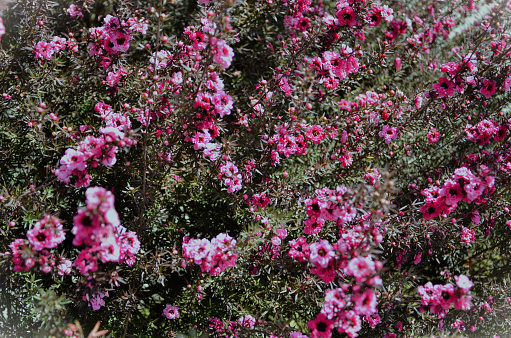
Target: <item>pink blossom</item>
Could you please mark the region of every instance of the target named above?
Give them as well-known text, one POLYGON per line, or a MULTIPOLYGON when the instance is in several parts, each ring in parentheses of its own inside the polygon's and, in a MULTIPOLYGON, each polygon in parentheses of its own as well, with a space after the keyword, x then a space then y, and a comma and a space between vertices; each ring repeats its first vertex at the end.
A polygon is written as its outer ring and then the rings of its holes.
POLYGON ((374 293, 371 289, 367 288, 363 293, 358 293, 353 295, 354 307, 354 311, 359 315, 365 315, 369 316, 376 312, 377 301, 376 297, 374 293))
POLYGON ((222 91, 215 94, 214 94, 211 100, 215 108, 215 112, 222 118, 226 115, 230 115, 233 107, 233 98, 224 92, 222 91))
POLYGON ((39 59, 43 58, 49 60, 51 59, 55 51, 53 47, 48 43, 44 41, 40 41, 34 46, 36 60, 37 59, 39 59))
POLYGON ((463 290, 463 292, 467 293, 473 285, 473 283, 467 276, 463 275, 458 275, 460 276, 455 276, 456 284, 459 288, 463 290))
POLYGON ((358 23, 356 19, 356 14, 354 10, 348 6, 340 9, 336 14, 340 26, 349 25, 347 26, 352 27, 358 23))
POLYGON ((440 135, 440 134, 435 128, 431 127, 431 128, 427 135, 428 139, 428 141, 431 145, 431 143, 435 143, 439 141, 440 135))
POLYGON ((2 36, 5 35, 6 32, 5 27, 1 18, 0 19, 0 40, 2 36))
POLYGON ((57 266, 58 274, 62 276, 65 275, 66 275, 71 273, 72 261, 62 258, 61 257, 60 264, 57 266))
POLYGON ((305 226, 304 233, 310 235, 315 236, 320 233, 321 229, 325 222, 326 221, 318 217, 312 216, 311 219, 306 220, 305 222, 305 226))
POLYGON ((40 251, 46 248, 47 249, 55 248, 59 244, 63 242, 65 238, 65 234, 61 223, 59 219, 53 216, 47 215, 42 219, 35 223, 33 228, 27 232, 27 237, 34 250, 40 251))
POLYGON ((307 139, 312 141, 315 144, 320 144, 318 143, 325 139, 325 133, 322 127, 318 125, 314 125, 308 127, 305 135, 307 139))
POLYGON ((71 148, 68 148, 65 153, 65 155, 61 158, 60 163, 65 166, 66 166, 66 171, 71 172, 76 169, 76 170, 83 171, 87 167, 86 163, 84 163, 85 158, 84 154, 80 151, 75 150, 71 148))
POLYGON ((392 127, 385 125, 384 124, 382 131, 379 132, 379 136, 384 138, 386 144, 390 144, 392 139, 398 138, 397 129, 396 127, 392 127))
POLYGON ((433 83, 433 88, 438 94, 439 98, 445 97, 449 97, 453 95, 454 93, 454 83, 446 78, 447 77, 441 77, 438 83, 434 84, 433 83))
POLYGON ((346 274, 355 277, 356 282, 364 282, 368 277, 372 276, 375 272, 375 263, 369 255, 365 257, 355 257, 350 260, 347 267, 344 269, 346 274))
POLYGON ((481 94, 482 94, 488 99, 496 90, 496 86, 495 81, 487 80, 489 79, 484 79, 483 81, 483 85, 481 88, 481 94))
POLYGON ((335 250, 329 242, 330 241, 324 239, 310 245, 310 262, 323 268, 326 268, 329 264, 330 260, 334 259, 336 256, 335 250))
POLYGON ((180 309, 176 306, 172 306, 174 305, 167 304, 166 307, 163 312, 163 316, 164 316, 169 319, 175 319, 180 317, 178 310, 180 309))
POLYGON ((310 338, 331 338, 331 332, 334 327, 334 321, 328 318, 321 312, 315 319, 308 322, 308 326, 311 331, 310 338))
POLYGON ((219 40, 216 45, 215 48, 215 53, 213 57, 213 61, 219 64, 224 68, 228 68, 231 64, 234 54, 233 49, 223 40, 219 40))
POLYGON ((397 71, 401 71, 402 69, 402 62, 401 58, 397 57, 396 56, 395 62, 395 66, 397 71))
POLYGON ((475 233, 476 232, 472 229, 469 229, 465 227, 463 227, 461 234, 461 240, 466 243, 468 244, 476 240, 475 233))

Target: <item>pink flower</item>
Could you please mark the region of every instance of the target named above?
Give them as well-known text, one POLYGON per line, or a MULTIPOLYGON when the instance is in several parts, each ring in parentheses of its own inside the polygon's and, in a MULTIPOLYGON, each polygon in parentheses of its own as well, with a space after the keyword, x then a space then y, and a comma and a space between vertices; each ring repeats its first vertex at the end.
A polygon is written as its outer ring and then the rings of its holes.
POLYGON ((455 180, 449 179, 445 181, 444 185, 440 191, 440 195, 445 197, 445 201, 446 205, 453 205, 463 200, 464 194, 462 189, 460 185, 457 180, 455 180))
POLYGON ((401 71, 402 69, 402 62, 401 58, 397 57, 395 60, 395 66, 397 71, 401 71))
POLYGON ((377 300, 375 295, 373 291, 368 288, 364 292, 353 295, 354 307, 354 311, 359 315, 365 315, 369 316, 376 312, 377 300))
POLYGON ((89 302, 93 309, 95 311, 99 310, 101 307, 105 305, 105 302, 103 298, 106 296, 108 296, 108 292, 106 291, 105 293, 98 291, 100 292, 95 293, 93 297, 91 298, 89 302))
POLYGON ((213 247, 208 239, 192 239, 187 243, 183 243, 182 248, 183 246, 183 257, 194 260, 195 264, 201 265, 209 254, 213 249, 213 247))
POLYGON ((66 49, 67 46, 66 39, 59 37, 55 36, 50 43, 51 47, 56 51, 60 51, 66 49))
POLYGON ((22 251, 25 247, 25 240, 23 239, 15 239, 9 246, 9 247, 11 250, 13 255, 17 255, 22 253, 22 251))
POLYGON ((60 163, 65 166, 66 166, 66 171, 71 172, 74 170, 83 171, 87 167, 86 163, 84 163, 85 158, 84 154, 80 151, 75 150, 71 148, 68 148, 65 153, 65 155, 61 158, 60 163))
POLYGON ((1 18, 0 19, 0 40, 1 38, 6 32, 5 27, 1 18))
POLYGON ((465 227, 463 227, 461 234, 461 240, 468 244, 476 240, 475 233, 476 232, 472 229, 469 229, 465 227))
POLYGON ((71 273, 72 262, 69 260, 62 258, 61 257, 60 264, 57 266, 58 274, 62 276, 71 273))
MULTIPOLYGON (((161 51, 156 52, 156 54, 150 57, 150 63, 155 65, 155 69, 159 70, 159 69, 167 67, 168 64, 173 60, 173 56, 169 52, 165 50, 161 50, 161 51)), ((172 81, 176 83, 176 80, 172 81)))
POLYGON ((233 100, 231 96, 222 91, 215 94, 214 94, 211 100, 215 107, 215 112, 222 118, 226 115, 230 115, 233 107, 233 100))
POLYGON ((227 178, 224 183, 226 184, 228 188, 227 191, 228 193, 232 193, 234 192, 242 189, 242 179, 241 175, 237 174, 239 175, 233 176, 231 178, 227 178))
POLYGON ((504 80, 503 87, 504 91, 508 92, 511 87, 511 76, 510 76, 508 77, 504 80))
POLYGON ((312 141, 314 144, 318 144, 320 142, 325 139, 325 132, 324 132, 322 127, 318 125, 313 125, 315 126, 310 126, 308 127, 305 135, 307 139, 312 141))
POLYGON ((460 276, 455 276, 456 283, 459 288, 463 290, 463 292, 467 293, 473 285, 473 283, 467 276, 463 275, 458 275, 460 276))
POLYGON ((94 252, 91 248, 87 248, 83 250, 82 250, 78 256, 75 260, 73 264, 74 265, 79 269, 81 274, 84 275, 88 275, 89 272, 93 272, 97 270, 98 268, 97 261, 98 259, 94 252))
POLYGON ((106 32, 114 32, 121 28, 121 23, 119 19, 119 18, 116 17, 109 14, 105 17, 103 27, 106 32))
POLYGON ((328 318, 321 312, 315 319, 308 322, 308 326, 311 331, 310 338, 331 338, 331 332, 334 327, 334 321, 328 318))
POLYGON ((348 6, 344 7, 337 12, 336 15, 338 19, 339 25, 340 26, 348 25, 350 28, 358 23, 355 19, 356 15, 355 11, 348 6))
POLYGON ((330 73, 331 77, 337 76, 341 80, 345 78, 346 74, 344 62, 340 57, 340 56, 337 52, 327 51, 322 54, 324 60, 323 65, 330 73))
POLYGON ((340 323, 338 329, 339 333, 346 333, 348 337, 352 338, 358 336, 357 332, 361 330, 361 320, 359 316, 353 311, 347 311, 342 314, 340 323))
POLYGON ((219 40, 216 45, 215 48, 215 54, 213 57, 213 61, 220 64, 223 68, 228 68, 231 64, 234 54, 233 49, 229 46, 227 44, 224 40, 219 40))
POLYGON ((428 141, 431 145, 431 143, 435 143, 439 141, 440 135, 440 134, 435 128, 431 127, 431 128, 427 135, 428 139, 428 141))
POLYGON ((140 249, 140 242, 136 233, 132 231, 124 233, 120 235, 120 255, 119 262, 125 261, 131 267, 135 262, 135 257, 138 253, 140 249))
POLYGON ((121 255, 119 239, 116 234, 111 227, 107 226, 101 228, 96 232, 95 236, 97 236, 96 240, 99 239, 100 245, 95 247, 98 253, 100 258, 103 263, 110 262, 118 262, 120 259, 120 253, 121 255))
POLYGON ((442 214, 444 208, 444 204, 436 202, 426 202, 426 204, 422 206, 421 205, 420 212, 424 214, 424 219, 426 220, 430 220, 437 217, 441 214, 442 214))
POLYGON ((305 226, 304 233, 309 235, 316 236, 321 230, 325 222, 326 221, 318 217, 312 216, 311 219, 306 220, 305 222, 305 226))
POLYGON ((445 97, 449 97, 453 95, 454 93, 454 83, 446 78, 447 77, 441 77, 438 83, 434 84, 433 83, 433 88, 438 94, 439 98, 445 97))
MULTIPOLYGON (((130 34, 126 34, 120 30, 106 29, 106 32, 103 43, 103 48, 110 54, 115 54, 119 52, 126 52, 129 48, 129 42, 131 38, 130 34)), ((112 20, 110 22, 114 25, 116 21, 112 20)))
POLYGON ((372 276, 375 272, 375 264, 371 257, 367 256, 368 257, 358 257, 352 258, 345 269, 345 273, 351 276, 354 276, 357 282, 364 282, 368 277, 372 276))
POLYGON ((489 98, 496 90, 496 86, 495 81, 491 81, 486 79, 483 80, 483 85, 480 91, 486 98, 489 98))
POLYGON ((53 47, 48 43, 44 41, 39 41, 34 48, 35 52, 35 56, 37 60, 43 58, 49 60, 51 59, 55 51, 53 47))
POLYGON ((164 316, 169 319, 174 319, 179 318, 179 311, 178 313, 179 308, 178 307, 167 304, 166 307, 163 312, 163 316, 164 316))
POLYGON ((366 18, 368 26, 372 27, 376 27, 381 23, 382 19, 381 10, 379 7, 380 6, 375 6, 366 18))
POLYGON ((82 17, 83 17, 83 13, 80 10, 81 7, 74 4, 71 4, 69 8, 67 9, 67 13, 73 18, 77 17, 75 16, 82 17))
POLYGON ((338 315, 346 306, 348 304, 346 300, 348 298, 341 288, 336 289, 327 289, 325 292, 325 299, 323 307, 321 313, 325 314, 328 319, 333 319, 338 316, 338 315))
POLYGON ((33 228, 27 232, 27 237, 34 250, 40 251, 46 248, 47 249, 55 248, 59 244, 63 242, 65 238, 65 234, 61 223, 59 219, 50 215, 46 215, 45 217, 38 222, 36 222, 33 228))
POLYGON ((312 243, 310 246, 310 255, 309 260, 314 264, 324 268, 328 267, 330 260, 335 258, 336 254, 334 249, 328 240, 321 240, 320 242, 312 243))
POLYGON ((392 127, 385 125, 384 124, 382 131, 379 132, 379 136, 384 138, 386 144, 390 144, 392 139, 398 138, 397 129, 396 127, 392 127))
POLYGON ((303 237, 299 237, 298 239, 289 241, 289 244, 291 248, 289 251, 288 255, 292 258, 294 259, 298 259, 300 262, 304 262, 308 261, 310 253, 309 248, 310 248, 309 244, 306 243, 306 239, 303 237))
POLYGON ((368 183, 374 186, 375 185, 379 182, 379 179, 381 176, 377 168, 374 168, 369 170, 364 174, 363 178, 368 181, 368 183))

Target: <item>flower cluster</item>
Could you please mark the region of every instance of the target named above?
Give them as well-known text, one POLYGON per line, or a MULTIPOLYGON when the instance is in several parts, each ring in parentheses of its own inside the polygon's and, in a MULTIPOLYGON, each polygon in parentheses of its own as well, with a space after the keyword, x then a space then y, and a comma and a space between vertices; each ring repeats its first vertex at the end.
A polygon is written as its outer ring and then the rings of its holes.
POLYGON ((237 257, 236 253, 235 253, 236 241, 226 234, 219 234, 210 241, 207 239, 190 239, 185 237, 182 244, 184 258, 194 262, 196 265, 200 265, 203 272, 208 272, 213 276, 224 271, 226 269, 236 265, 237 257))
POLYGON ((254 327, 256 323, 255 318, 249 315, 238 318, 235 322, 234 320, 224 323, 221 319, 214 317, 209 319, 209 328, 215 333, 219 336, 224 337, 234 338, 241 337, 244 332, 241 330, 248 330, 254 327))
POLYGON ((504 139, 507 133, 508 128, 504 125, 497 126, 495 122, 490 120, 485 119, 481 121, 474 125, 468 124, 465 129, 465 132, 468 139, 479 144, 479 145, 483 145, 489 142, 492 136, 495 142, 500 141, 504 139))
POLYGON ((481 176, 476 176, 468 167, 462 167, 455 170, 454 175, 447 179, 441 187, 434 187, 422 190, 421 195, 425 196, 425 204, 420 209, 427 221, 441 215, 447 215, 455 211, 459 202, 463 202, 480 204, 484 202, 483 196, 490 196, 495 190, 493 176, 488 175, 488 168, 481 164, 481 176))
POLYGON ((86 245, 87 247, 81 251, 73 263, 79 270, 82 275, 88 275, 98 269, 98 260, 104 263, 111 262, 121 263, 125 262, 130 266, 134 264, 136 256, 140 249, 140 243, 135 232, 127 231, 121 224, 117 213, 114 207, 114 195, 109 191, 101 187, 92 187, 87 189, 86 194, 86 208, 79 210, 77 215, 73 218, 74 225, 71 231, 75 237, 73 239, 73 245, 78 246, 86 245))
POLYGON ((473 284, 466 275, 462 275, 458 276, 455 276, 456 286, 455 286, 450 283, 443 285, 438 284, 434 286, 430 281, 423 286, 419 286, 417 291, 421 297, 422 311, 429 310, 432 314, 437 314, 439 318, 446 317, 445 316, 453 304, 456 310, 469 310, 471 307, 471 298, 470 290, 473 284))
POLYGON ((380 261, 376 264, 369 256, 364 258, 360 257, 356 257, 352 259, 344 270, 347 276, 354 276, 357 284, 351 285, 345 283, 339 288, 326 290, 324 304, 320 314, 313 320, 309 321, 308 325, 311 330, 311 337, 330 337, 333 329, 337 327, 338 332, 345 333, 350 337, 358 337, 357 332, 361 330, 362 316, 373 328, 381 321, 377 309, 377 299, 372 287, 380 286, 382 282, 381 278, 375 275, 377 268, 381 269, 382 265, 380 261))
MULTIPOLYGON (((99 129, 100 136, 96 137, 91 135, 86 136, 80 143, 76 149, 68 148, 60 161, 61 166, 55 170, 55 174, 61 182, 69 183, 71 176, 78 177, 75 186, 89 187, 92 176, 86 171, 89 165, 96 168, 100 163, 107 167, 112 166, 117 162, 116 155, 119 148, 134 145, 138 142, 124 135, 131 129, 131 122, 128 116, 122 113, 115 113, 110 105, 100 102, 95 105, 95 109, 100 115, 107 125, 99 129)), ((81 128, 84 132, 88 130, 90 126, 82 126, 81 128)))
POLYGON ((36 59, 44 59, 48 60, 52 59, 53 55, 62 51, 67 50, 74 52, 78 52, 78 46, 75 40, 66 40, 65 38, 54 36, 51 42, 40 41, 34 46, 34 50, 36 59))
POLYGON ((127 21, 111 15, 107 15, 104 20, 104 23, 102 27, 94 27, 89 29, 90 37, 93 42, 89 42, 89 54, 92 56, 100 56, 104 54, 110 55, 122 52, 127 52, 130 46, 129 43, 134 33, 138 32, 142 34, 145 34, 148 28, 147 21, 143 18, 130 17, 127 21))
POLYGON ((313 233, 317 234, 321 230, 321 226, 325 220, 330 221, 336 221, 339 225, 343 225, 349 222, 355 218, 357 211, 347 200, 348 190, 345 186, 340 186, 333 190, 326 188, 316 190, 316 197, 307 199, 305 201, 307 215, 311 218, 307 224, 306 220, 306 233, 312 235, 313 233))
POLYGON ((34 224, 33 228, 27 232, 28 243, 23 239, 17 239, 10 244, 12 255, 12 260, 14 263, 14 271, 28 271, 34 267, 36 263, 39 263, 43 272, 48 273, 55 269, 59 275, 69 274, 71 262, 63 257, 56 258, 54 254, 50 254, 48 250, 56 247, 65 240, 65 233, 59 219, 48 214, 44 218, 34 224))

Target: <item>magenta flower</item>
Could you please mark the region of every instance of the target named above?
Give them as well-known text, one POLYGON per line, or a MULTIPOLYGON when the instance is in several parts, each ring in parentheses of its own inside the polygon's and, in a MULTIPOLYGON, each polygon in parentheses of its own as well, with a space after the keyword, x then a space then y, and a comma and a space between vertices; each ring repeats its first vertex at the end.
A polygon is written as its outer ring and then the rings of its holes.
POLYGON ((49 60, 51 59, 55 51, 55 50, 52 45, 44 41, 40 41, 34 46, 36 60, 37 59, 39 59, 43 58, 49 60))
POLYGON ((65 153, 65 155, 61 158, 60 163, 65 166, 67 171, 71 172, 74 170, 83 171, 87 167, 86 163, 84 163, 85 158, 84 154, 80 151, 75 150, 71 148, 68 148, 65 153))
POLYGON ((59 219, 50 215, 46 215, 45 217, 35 224, 33 228, 27 232, 27 237, 34 250, 40 251, 44 249, 48 249, 55 248, 59 244, 63 242, 65 238, 65 234, 61 223, 59 219))
POLYGON ((483 85, 480 91, 487 99, 496 91, 496 86, 495 81, 491 81, 486 79, 483 80, 483 85))
POLYGON ((365 315, 369 316, 377 311, 376 305, 377 307, 377 300, 375 295, 372 289, 367 288, 364 292, 353 295, 353 300, 355 304, 354 311, 359 315, 365 315))
POLYGON ((431 145, 431 143, 435 143, 439 141, 440 135, 440 134, 435 128, 431 127, 431 128, 427 135, 428 139, 428 141, 431 145))
POLYGON ((334 327, 334 321, 328 318, 321 312, 315 319, 308 322, 308 326, 311 331, 310 338, 331 338, 331 332, 334 327))
POLYGON ((392 139, 398 138, 397 129, 396 127, 392 127, 385 125, 384 124, 382 131, 379 132, 379 136, 384 138, 386 144, 390 144, 392 139))
POLYGON ((368 277, 372 276, 375 272, 375 264, 371 257, 367 256, 368 257, 356 257, 352 258, 345 269, 345 273, 354 277, 357 282, 364 282, 368 277))
POLYGON ((439 98, 445 97, 449 97, 453 95, 454 93, 454 83, 446 78, 447 77, 444 77, 440 78, 438 83, 433 84, 433 88, 438 94, 439 98))
POLYGON ((310 244, 310 262, 323 268, 327 268, 329 264, 330 260, 335 258, 336 254, 334 249, 328 240, 322 240, 315 243, 310 244))
POLYGON ((174 319, 179 318, 179 311, 178 313, 179 308, 176 306, 174 306, 167 304, 166 307, 163 312, 163 316, 164 316, 169 319, 174 319))
POLYGON ((231 65, 234 54, 233 49, 223 40, 219 40, 216 45, 215 48, 215 54, 213 57, 213 61, 219 64, 224 68, 229 68, 230 64, 231 65))
POLYGON ((336 14, 340 26, 348 25, 350 28, 358 23, 356 19, 356 14, 354 10, 350 7, 348 6, 340 9, 336 14))
POLYGON ((325 139, 325 133, 322 127, 318 125, 312 125, 314 126, 310 126, 307 128, 305 136, 306 136, 307 140, 311 140, 314 144, 320 144, 318 143, 325 139))
POLYGON ((305 222, 305 226, 304 233, 309 235, 316 236, 321 230, 325 222, 326 221, 318 217, 312 216, 311 219, 306 220, 305 222))

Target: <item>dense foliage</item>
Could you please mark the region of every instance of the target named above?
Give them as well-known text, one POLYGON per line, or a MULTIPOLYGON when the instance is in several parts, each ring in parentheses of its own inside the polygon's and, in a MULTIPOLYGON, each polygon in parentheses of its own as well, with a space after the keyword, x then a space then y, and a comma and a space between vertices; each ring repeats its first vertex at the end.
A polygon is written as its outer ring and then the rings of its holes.
POLYGON ((95 0, 77 1, 22 0, 1 3, 0 40, 0 247, 0 332, 6 336, 99 336, 107 333, 113 337, 321 337, 342 336, 411 337, 459 333, 478 337, 511 334, 511 149, 509 145, 511 69, 510 1, 289 0, 95 0))

